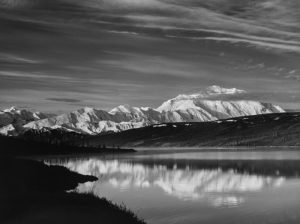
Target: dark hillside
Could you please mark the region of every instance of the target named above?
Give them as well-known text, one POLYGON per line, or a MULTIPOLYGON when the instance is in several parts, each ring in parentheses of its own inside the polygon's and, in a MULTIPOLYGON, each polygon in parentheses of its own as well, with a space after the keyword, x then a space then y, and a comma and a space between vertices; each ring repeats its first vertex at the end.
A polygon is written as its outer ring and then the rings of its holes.
POLYGON ((300 113, 282 113, 280 114, 269 114, 235 118, 211 122, 195 123, 171 123, 130 130, 118 133, 90 137, 88 141, 88 145, 108 145, 106 146, 117 145, 131 147, 183 147, 218 146, 300 146, 300 113))

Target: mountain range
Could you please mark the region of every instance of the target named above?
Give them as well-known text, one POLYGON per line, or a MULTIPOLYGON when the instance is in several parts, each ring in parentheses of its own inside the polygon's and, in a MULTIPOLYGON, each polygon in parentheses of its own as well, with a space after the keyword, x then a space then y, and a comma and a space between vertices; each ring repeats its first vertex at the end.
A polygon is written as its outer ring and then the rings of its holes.
POLYGON ((202 90, 187 94, 181 94, 164 102, 158 108, 144 107, 131 107, 128 105, 121 105, 109 111, 87 107, 82 108, 78 110, 58 115, 49 114, 18 109, 14 107, 0 111, 0 133, 6 135, 16 135, 30 129, 42 130, 57 129, 92 135, 110 132, 118 132, 130 129, 140 128, 151 125, 166 123, 189 122, 205 122, 244 116, 286 112, 279 106, 268 103, 250 100, 228 100, 232 96, 243 96, 247 91, 234 88, 224 88, 214 85, 202 90))

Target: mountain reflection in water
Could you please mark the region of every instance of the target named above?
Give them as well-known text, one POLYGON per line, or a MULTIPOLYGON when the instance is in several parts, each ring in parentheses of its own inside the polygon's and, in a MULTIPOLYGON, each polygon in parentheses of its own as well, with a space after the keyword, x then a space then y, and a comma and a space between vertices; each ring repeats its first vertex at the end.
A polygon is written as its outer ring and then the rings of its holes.
POLYGON ((233 206, 244 202, 243 193, 260 191, 266 188, 280 187, 285 180, 285 177, 278 176, 278 177, 239 173, 232 169, 224 171, 221 169, 191 169, 188 165, 184 168, 178 168, 175 163, 171 169, 166 165, 149 165, 139 164, 118 160, 81 159, 77 160, 66 160, 57 163, 81 174, 91 175, 99 177, 99 181, 92 183, 88 183, 82 184, 77 188, 78 192, 91 192, 101 197, 101 188, 104 183, 108 184, 112 187, 125 191, 133 188, 137 189, 142 188, 152 188, 157 187, 167 194, 182 200, 198 200, 202 199, 207 200, 214 206, 221 206, 226 205, 233 206))
POLYGON ((277 152, 250 152, 237 152, 233 153, 223 152, 216 152, 217 159, 211 159, 213 153, 202 152, 196 153, 185 152, 181 153, 160 153, 117 155, 97 157, 77 158, 52 158, 45 163, 62 165, 78 173, 97 176, 100 180, 79 185, 75 190, 82 193, 90 192, 100 197, 105 197, 116 203, 123 204, 150 224, 197 224, 201 223, 208 224, 222 223, 227 224, 250 224, 283 223, 296 224, 300 223, 299 209, 300 205, 300 162, 298 152, 292 151, 284 151, 282 158, 277 152))

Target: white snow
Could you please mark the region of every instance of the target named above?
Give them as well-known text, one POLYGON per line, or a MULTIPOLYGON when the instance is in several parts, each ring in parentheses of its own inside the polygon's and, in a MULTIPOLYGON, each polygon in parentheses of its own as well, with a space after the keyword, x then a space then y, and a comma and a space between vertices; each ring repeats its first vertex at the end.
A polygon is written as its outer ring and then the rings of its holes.
POLYGON ((52 117, 48 117, 40 113, 35 113, 24 110, 20 110, 14 107, 0 112, 0 127, 6 126, 15 122, 25 128, 39 129, 40 130, 45 127, 54 129, 63 127, 65 130, 69 130, 91 134, 96 134, 109 131, 117 132, 134 128, 138 128, 150 125, 158 125, 162 123, 191 122, 199 122, 214 121, 222 119, 229 119, 235 117, 271 113, 280 113, 285 111, 281 107, 267 103, 263 103, 258 101, 242 100, 216 100, 215 96, 242 94, 246 92, 243 90, 232 88, 229 89, 218 86, 213 86, 189 95, 183 94, 166 101, 156 109, 149 107, 131 107, 128 105, 121 105, 112 109, 108 112, 103 110, 87 107, 68 113, 52 117), (208 98, 214 96, 213 100, 208 98))
POLYGON ((1 128, 0 129, 0 134, 5 135, 11 135, 11 133, 15 131, 15 129, 13 125, 11 124, 8 125, 1 128))
POLYGON ((236 120, 228 119, 230 120, 226 120, 226 122, 237 122, 237 120, 236 120))
POLYGON ((168 125, 164 124, 158 124, 160 125, 156 125, 152 126, 155 128, 160 127, 166 127, 168 125))
POLYGON ((246 93, 246 91, 235 88, 223 88, 219 86, 215 85, 208 87, 204 90, 201 90, 195 93, 189 94, 181 94, 174 98, 174 99, 178 100, 183 99, 191 99, 208 98, 213 96, 224 95, 234 95, 246 93))

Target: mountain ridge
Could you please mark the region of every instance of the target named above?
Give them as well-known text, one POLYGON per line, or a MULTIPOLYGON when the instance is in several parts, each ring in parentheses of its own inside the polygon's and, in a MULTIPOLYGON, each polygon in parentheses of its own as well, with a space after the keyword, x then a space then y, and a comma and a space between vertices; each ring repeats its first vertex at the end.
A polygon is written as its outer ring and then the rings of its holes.
POLYGON ((281 107, 273 104, 250 100, 219 100, 215 98, 217 97, 245 94, 246 91, 233 88, 228 89, 217 86, 212 86, 192 94, 181 94, 176 97, 164 102, 157 108, 145 107, 131 107, 128 105, 121 105, 116 107, 109 111, 87 107, 82 108, 78 110, 54 116, 49 116, 39 117, 40 112, 36 113, 31 112, 32 119, 26 120, 16 129, 13 122, 8 122, 0 128, 0 133, 5 134, 18 134, 18 130, 39 129, 47 128, 56 129, 63 128, 67 130, 82 133, 95 135, 96 134, 108 132, 118 132, 130 129, 143 127, 151 125, 165 123, 188 122, 204 122, 243 116, 274 113, 281 113, 285 112, 281 107))

